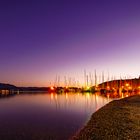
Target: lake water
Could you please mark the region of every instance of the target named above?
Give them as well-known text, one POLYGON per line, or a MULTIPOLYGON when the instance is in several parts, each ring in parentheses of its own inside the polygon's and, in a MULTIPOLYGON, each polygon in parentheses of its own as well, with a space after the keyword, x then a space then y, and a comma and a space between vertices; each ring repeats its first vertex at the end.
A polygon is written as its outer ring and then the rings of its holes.
POLYGON ((101 96, 97 94, 83 93, 85 94, 79 93, 66 93, 62 94, 48 93, 34 93, 25 94, 21 94, 6 98, 1 98, 0 101, 0 140, 57 140, 66 140, 76 133, 79 129, 85 125, 90 118, 93 113, 106 104, 111 101, 111 99, 101 96))

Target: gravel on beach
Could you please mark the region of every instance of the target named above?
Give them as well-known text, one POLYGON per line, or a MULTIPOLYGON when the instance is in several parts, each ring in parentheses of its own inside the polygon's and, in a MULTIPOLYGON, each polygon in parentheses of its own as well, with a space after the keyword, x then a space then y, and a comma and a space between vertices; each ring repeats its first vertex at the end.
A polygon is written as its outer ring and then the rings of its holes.
POLYGON ((137 95, 133 96, 118 100, 115 100, 111 102, 94 113, 88 123, 78 132, 70 139, 75 140, 140 140, 140 95, 137 95))

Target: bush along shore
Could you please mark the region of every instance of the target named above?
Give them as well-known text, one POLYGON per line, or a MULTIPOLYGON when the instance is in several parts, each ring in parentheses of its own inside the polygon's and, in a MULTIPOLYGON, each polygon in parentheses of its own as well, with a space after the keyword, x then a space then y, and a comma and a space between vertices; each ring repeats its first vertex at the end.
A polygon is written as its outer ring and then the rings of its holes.
POLYGON ((93 114, 90 120, 84 128, 83 128, 72 137, 71 140, 140 140, 140 95, 136 95, 134 96, 133 96, 118 100, 115 100, 111 102, 93 114))

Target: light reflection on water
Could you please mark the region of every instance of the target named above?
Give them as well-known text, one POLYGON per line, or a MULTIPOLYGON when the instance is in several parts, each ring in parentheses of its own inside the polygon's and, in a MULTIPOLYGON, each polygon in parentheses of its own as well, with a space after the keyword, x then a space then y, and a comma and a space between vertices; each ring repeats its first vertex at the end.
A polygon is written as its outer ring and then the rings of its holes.
POLYGON ((79 94, 74 93, 76 94, 70 93, 60 94, 60 95, 55 93, 51 93, 50 96, 51 101, 50 102, 51 106, 53 106, 53 109, 61 111, 72 111, 78 113, 87 114, 85 115, 91 116, 89 115, 96 111, 100 108, 107 103, 112 100, 112 99, 100 96, 101 95, 97 93, 95 94, 86 93, 82 94, 78 93, 79 94))
POLYGON ((112 100, 108 97, 110 96, 104 97, 98 93, 94 94, 87 93, 81 94, 83 93, 69 93, 59 94, 53 93, 47 94, 43 93, 38 94, 34 94, 28 93, 30 94, 20 94, 10 98, 5 98, 0 100, 0 139, 7 139, 13 137, 14 140, 27 139, 49 139, 66 140, 85 124, 90 118, 92 113, 96 111, 103 106, 112 100))

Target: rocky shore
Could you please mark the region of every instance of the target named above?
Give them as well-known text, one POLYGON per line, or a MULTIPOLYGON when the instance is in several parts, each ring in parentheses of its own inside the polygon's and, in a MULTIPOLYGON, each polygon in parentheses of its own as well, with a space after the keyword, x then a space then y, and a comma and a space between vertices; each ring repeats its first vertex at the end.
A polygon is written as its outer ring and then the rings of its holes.
POLYGON ((93 114, 90 120, 84 128, 83 128, 72 137, 71 140, 140 140, 140 95, 136 95, 134 96, 129 97, 122 99, 113 101, 108 104, 93 114))

